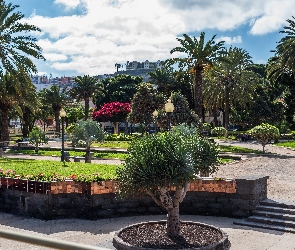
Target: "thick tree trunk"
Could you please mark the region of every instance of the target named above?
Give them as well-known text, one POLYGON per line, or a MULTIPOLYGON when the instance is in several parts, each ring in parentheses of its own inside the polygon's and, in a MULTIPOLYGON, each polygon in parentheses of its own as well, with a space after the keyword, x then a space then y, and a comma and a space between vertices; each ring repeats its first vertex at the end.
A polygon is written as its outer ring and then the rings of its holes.
POLYGON ((8 105, 3 104, 1 105, 2 121, 1 136, 1 140, 4 141, 9 141, 9 117, 8 115, 10 106, 8 105))
POLYGON ((225 104, 224 121, 224 126, 226 130, 226 139, 228 136, 229 120, 230 105, 229 94, 229 89, 226 85, 225 90, 225 104))
POLYGON ((84 116, 84 120, 87 120, 89 116, 89 97, 85 98, 85 108, 84 113, 85 111, 84 116))
POLYGON ((55 110, 55 116, 56 128, 56 132, 58 132, 59 134, 60 130, 60 123, 59 114, 60 110, 55 110))
POLYGON ((203 67, 200 65, 196 64, 194 68, 194 96, 195 112, 202 121, 203 122, 204 122, 203 111, 203 102, 202 83, 202 75, 203 67))
POLYGON ((90 146, 87 146, 86 149, 85 159, 85 163, 91 163, 91 157, 92 155, 90 151, 90 146))
POLYGON ((114 134, 119 134, 119 122, 114 122, 114 134))
POLYGON ((217 112, 217 109, 216 104, 214 104, 213 109, 213 113, 214 121, 213 119, 214 127, 216 127, 218 126, 217 112))
POLYGON ((179 207, 175 207, 171 209, 168 209, 167 218, 167 226, 166 230, 168 235, 171 237, 176 237, 180 235, 180 228, 181 230, 180 224, 179 207))

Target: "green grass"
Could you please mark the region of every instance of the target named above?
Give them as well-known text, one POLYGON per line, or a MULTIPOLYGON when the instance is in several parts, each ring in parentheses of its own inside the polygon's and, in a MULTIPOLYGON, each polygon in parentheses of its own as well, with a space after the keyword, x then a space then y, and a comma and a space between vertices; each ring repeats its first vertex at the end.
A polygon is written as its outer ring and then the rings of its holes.
MULTIPOLYGON (((8 153, 25 154, 33 154, 41 156, 61 156, 61 151, 45 150, 39 150, 36 154, 34 150, 9 150, 8 153)), ((126 158, 127 154, 128 153, 120 152, 95 152, 94 155, 95 158, 103 159, 106 158, 117 158, 121 160, 123 160, 126 158)), ((72 156, 85 156, 85 152, 81 151, 78 152, 74 151, 69 151, 71 157, 72 156)))
POLYGON ((94 143, 90 146, 106 147, 113 148, 120 148, 127 149, 129 146, 130 142, 128 141, 106 141, 102 143, 94 143))
POLYGON ((219 157, 219 163, 221 164, 225 164, 236 161, 232 158, 219 157))
POLYGON ((288 147, 295 148, 295 141, 290 141, 286 142, 279 142, 275 143, 275 145, 280 146, 288 147))
POLYGON ((220 152, 235 153, 253 153, 260 154, 264 152, 261 150, 255 150, 247 148, 235 146, 231 146, 219 145, 220 151, 220 152))
POLYGON ((4 171, 11 170, 15 171, 15 174, 25 177, 29 175, 38 175, 41 173, 46 176, 54 175, 57 176, 71 177, 73 175, 89 175, 98 174, 100 179, 105 180, 116 179, 116 170, 119 165, 99 164, 75 162, 67 162, 65 163, 57 161, 35 160, 22 159, 0 158, 0 166, 4 171))

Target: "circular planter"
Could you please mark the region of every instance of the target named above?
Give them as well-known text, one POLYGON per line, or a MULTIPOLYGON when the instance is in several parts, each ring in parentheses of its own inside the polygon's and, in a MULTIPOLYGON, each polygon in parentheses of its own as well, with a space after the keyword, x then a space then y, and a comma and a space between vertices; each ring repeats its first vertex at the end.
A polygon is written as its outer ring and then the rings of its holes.
MULTIPOLYGON (((166 224, 166 221, 153 221, 140 223, 136 224, 123 228, 115 233, 113 240, 113 245, 116 249, 121 250, 148 250, 155 249, 159 250, 172 249, 185 249, 190 250, 194 249, 203 250, 229 250, 231 245, 228 239, 228 235, 221 229, 207 224, 189 221, 181 221, 181 225, 187 228, 190 226, 193 227, 197 227, 201 231, 207 232, 203 237, 209 237, 212 235, 208 235, 208 231, 218 235, 218 239, 216 241, 212 240, 210 244, 204 243, 204 245, 201 244, 197 247, 192 245, 188 246, 173 245, 174 240, 171 240, 166 246, 162 243, 166 240, 160 234, 157 236, 161 242, 159 245, 145 246, 140 246, 140 244, 130 244, 130 238, 132 242, 136 238, 144 237, 148 235, 148 231, 144 231, 143 228, 155 228, 156 232, 160 227, 162 231, 166 224), (129 239, 124 241, 122 238, 130 233, 129 239), (172 246, 170 247, 172 241, 172 246)), ((182 232, 180 238, 186 238, 182 236, 182 232)))

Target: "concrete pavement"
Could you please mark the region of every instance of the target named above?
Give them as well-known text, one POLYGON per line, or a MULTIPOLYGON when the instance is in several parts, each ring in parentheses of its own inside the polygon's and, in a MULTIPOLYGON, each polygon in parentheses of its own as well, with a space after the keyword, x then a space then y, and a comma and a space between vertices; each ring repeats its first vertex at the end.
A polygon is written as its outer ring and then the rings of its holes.
MULTIPOLYGON (((104 247, 110 249, 115 249, 112 245, 112 240, 114 233, 123 227, 140 222, 160 220, 166 220, 166 215, 146 216, 138 216, 115 218, 109 218, 93 221, 72 219, 45 221, 31 218, 27 218, 4 213, 0 213, 0 230, 10 230, 35 235, 85 244, 95 246, 104 247)), ((286 233, 275 231, 238 226, 233 224, 233 218, 206 216, 185 215, 180 217, 182 221, 196 221, 216 226, 224 230, 229 236, 232 245, 231 250, 295 250, 295 234, 286 233)), ((46 250, 51 248, 48 248, 4 239, 0 239, 0 250, 7 250, 24 249, 29 250, 46 250)))

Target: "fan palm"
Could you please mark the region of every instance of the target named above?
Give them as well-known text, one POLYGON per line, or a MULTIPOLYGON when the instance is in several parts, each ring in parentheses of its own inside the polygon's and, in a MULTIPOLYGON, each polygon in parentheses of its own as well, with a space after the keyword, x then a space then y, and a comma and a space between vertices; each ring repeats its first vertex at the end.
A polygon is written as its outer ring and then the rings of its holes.
POLYGON ((0 1, 0 37, 1 43, 0 48, 0 69, 4 75, 6 70, 11 73, 14 73, 18 71, 22 71, 28 73, 36 73, 37 69, 30 57, 33 57, 37 59, 41 59, 45 60, 41 53, 41 47, 36 44, 36 39, 30 35, 26 35, 30 32, 35 32, 41 30, 37 27, 29 24, 22 21, 25 15, 19 12, 15 12, 15 9, 19 7, 18 5, 7 4, 3 1, 0 1))
POLYGON ((206 44, 205 42, 205 33, 202 31, 199 38, 194 37, 192 38, 185 34, 183 35, 185 39, 175 38, 180 42, 181 46, 173 48, 170 52, 171 54, 175 52, 181 52, 186 54, 186 56, 182 58, 172 58, 167 61, 168 65, 177 63, 180 69, 186 68, 190 72, 194 74, 194 84, 193 89, 195 109, 195 113, 201 118, 203 117, 203 108, 202 75, 205 67, 211 67, 218 58, 224 43, 223 41, 216 43, 214 35, 206 44))

